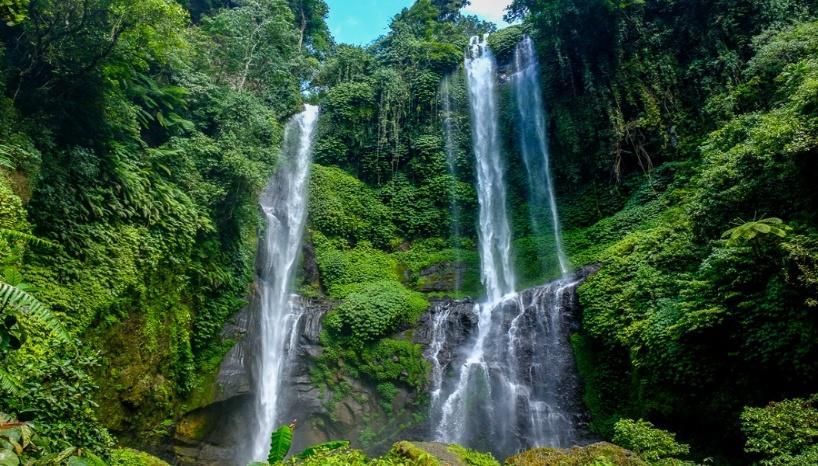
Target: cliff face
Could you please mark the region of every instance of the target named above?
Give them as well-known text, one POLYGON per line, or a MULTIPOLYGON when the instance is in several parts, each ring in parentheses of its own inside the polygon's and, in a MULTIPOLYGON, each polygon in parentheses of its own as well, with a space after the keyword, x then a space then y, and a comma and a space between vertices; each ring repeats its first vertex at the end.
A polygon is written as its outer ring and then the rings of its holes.
MULTIPOLYGON (((284 398, 284 418, 296 421, 298 426, 293 448, 294 452, 309 445, 339 438, 350 439, 355 446, 374 453, 385 452, 395 441, 405 438, 431 438, 434 434, 434 418, 428 416, 428 406, 422 405, 423 413, 417 413, 419 399, 428 395, 400 389, 392 402, 391 410, 383 406, 376 389, 370 383, 344 376, 345 393, 336 393, 315 384, 310 372, 314 362, 321 354, 321 319, 334 306, 331 301, 320 299, 301 299, 303 313, 297 325, 297 350, 295 361, 286 376, 284 398)), ((213 465, 232 464, 235 449, 246 439, 248 412, 252 405, 251 380, 251 312, 245 309, 234 317, 224 330, 223 338, 237 342, 224 358, 213 384, 210 400, 185 415, 177 425, 172 445, 172 453, 180 464, 213 465)), ((435 301, 412 329, 403 334, 422 346, 433 367, 429 385, 444 384, 454 370, 464 363, 465 349, 476 335, 478 324, 475 299, 442 299, 435 301)), ((507 331, 515 318, 519 328, 517 336, 521 341, 537 342, 543 340, 542 309, 549 285, 522 291, 516 300, 501 305, 496 311, 507 331)), ((584 444, 590 440, 586 430, 587 418, 580 399, 580 382, 573 367, 573 358, 570 353, 562 355, 566 371, 559 374, 558 403, 571 413, 571 425, 576 426, 575 441, 584 444)), ((566 340, 557 343, 563 348, 570 348, 567 337, 579 328, 581 313, 575 294, 575 285, 596 269, 586 268, 576 273, 569 292, 559 294, 561 312, 557 322, 566 340)), ((536 345, 520 347, 520 368, 536 368, 540 363, 536 345)), ((529 377, 528 384, 547 383, 529 377)))

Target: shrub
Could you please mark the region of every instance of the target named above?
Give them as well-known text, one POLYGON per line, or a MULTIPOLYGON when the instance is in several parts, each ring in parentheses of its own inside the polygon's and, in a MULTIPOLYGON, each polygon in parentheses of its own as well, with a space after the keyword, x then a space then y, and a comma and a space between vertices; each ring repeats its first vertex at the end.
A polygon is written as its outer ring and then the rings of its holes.
POLYGON ((311 198, 309 205, 309 219, 312 229, 320 232, 329 237, 338 237, 345 238, 353 244, 362 241, 368 241, 379 247, 387 247, 395 235, 395 228, 388 219, 391 218, 391 212, 378 198, 374 191, 363 183, 339 168, 314 165, 310 182, 311 198))
POLYGON ((613 442, 627 449, 634 451, 647 461, 654 462, 688 454, 690 449, 688 445, 677 442, 674 434, 654 427, 652 423, 642 420, 622 419, 615 424, 613 442))
POLYGON ((363 349, 360 354, 359 370, 376 381, 383 382, 391 381, 404 384, 417 390, 421 390, 426 385, 429 368, 429 364, 424 357, 422 347, 409 341, 390 339, 384 339, 363 349))
POLYGON ((397 262, 386 253, 374 248, 369 242, 364 242, 353 248, 340 247, 319 234, 315 234, 316 258, 321 274, 322 284, 333 297, 343 298, 363 283, 377 281, 389 280, 397 282, 399 278, 397 272, 397 262))
POLYGON ((326 323, 328 329, 336 335, 342 335, 349 336, 354 343, 361 344, 371 342, 391 334, 403 327, 413 324, 424 310, 429 306, 421 294, 408 290, 399 283, 392 281, 380 281, 361 285, 347 295, 345 301, 328 316, 326 323))
POLYGON ((448 450, 456 455, 468 465, 473 466, 499 466, 499 464, 495 458, 489 453, 484 453, 462 447, 458 445, 450 445, 448 450))
POLYGON ((569 449, 543 448, 537 448, 519 453, 507 459, 505 463, 508 466, 549 466, 553 465, 566 466, 647 466, 647 463, 634 453, 609 443, 601 442, 582 447, 576 447, 569 449))
POLYGON ((113 450, 111 454, 110 466, 168 466, 168 463, 147 453, 127 448, 119 448, 113 450))
POLYGON ((761 464, 769 465, 788 464, 816 464, 808 462, 798 463, 794 459, 800 456, 804 459, 818 455, 816 444, 818 440, 818 394, 806 399, 794 399, 771 403, 763 408, 746 407, 741 415, 742 430, 747 437, 745 451, 759 458, 761 464))

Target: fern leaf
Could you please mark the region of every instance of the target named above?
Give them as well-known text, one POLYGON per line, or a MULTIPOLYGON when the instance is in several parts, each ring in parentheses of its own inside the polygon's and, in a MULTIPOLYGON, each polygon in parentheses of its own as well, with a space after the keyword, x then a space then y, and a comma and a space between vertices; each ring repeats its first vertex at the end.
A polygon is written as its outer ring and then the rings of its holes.
POLYGON ((348 441, 331 441, 320 444, 311 446, 295 456, 299 460, 303 460, 314 456, 319 453, 332 451, 344 448, 349 448, 350 444, 348 441))
POLYGON ((59 319, 45 305, 29 294, 17 287, 4 282, 0 281, 0 304, 3 306, 10 306, 16 309, 24 316, 32 318, 41 323, 45 328, 63 341, 68 341, 68 335, 59 319))
POLYGON ((55 247, 59 247, 58 244, 48 240, 43 239, 33 235, 15 230, 0 228, 0 237, 11 238, 9 239, 20 240, 25 241, 30 243, 42 246, 55 247))
POLYGON ((0 167, 3 167, 14 170, 15 166, 11 158, 11 147, 0 143, 0 167))
POLYGON ((0 368, 0 390, 8 394, 12 395, 16 395, 20 393, 21 389, 16 380, 2 368, 0 368))

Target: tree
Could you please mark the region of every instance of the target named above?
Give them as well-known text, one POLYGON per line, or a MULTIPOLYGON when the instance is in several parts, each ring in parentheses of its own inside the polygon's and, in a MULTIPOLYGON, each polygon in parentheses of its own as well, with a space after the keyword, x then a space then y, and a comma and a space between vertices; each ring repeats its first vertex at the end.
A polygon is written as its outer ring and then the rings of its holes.
POLYGON ((218 80, 237 90, 251 92, 267 100, 281 116, 291 113, 298 103, 291 96, 297 96, 300 83, 297 73, 299 37, 293 27, 295 20, 293 14, 285 0, 241 0, 236 8, 221 10, 217 15, 203 19, 202 27, 212 42, 212 51, 209 55, 210 65, 218 80))
POLYGON ((440 19, 447 20, 454 20, 460 15, 460 11, 471 3, 469 0, 433 0, 432 3, 437 7, 440 12, 440 19))
POLYGON ((329 8, 324 0, 289 0, 289 5, 295 17, 296 24, 299 31, 299 36, 298 45, 299 49, 307 48, 311 52, 320 56, 324 55, 329 49, 332 44, 332 38, 329 29, 325 20, 329 12, 329 8))

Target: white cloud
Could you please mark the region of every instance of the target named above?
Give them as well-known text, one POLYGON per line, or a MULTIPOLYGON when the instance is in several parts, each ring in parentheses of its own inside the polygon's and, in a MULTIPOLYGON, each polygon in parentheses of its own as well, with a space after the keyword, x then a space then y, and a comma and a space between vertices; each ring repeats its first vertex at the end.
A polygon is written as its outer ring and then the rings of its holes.
POLYGON ((465 12, 478 15, 479 16, 496 23, 504 23, 503 16, 505 13, 505 9, 510 5, 512 0, 471 0, 471 4, 464 9, 465 12))

